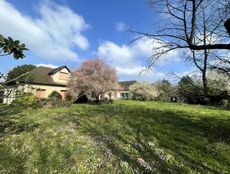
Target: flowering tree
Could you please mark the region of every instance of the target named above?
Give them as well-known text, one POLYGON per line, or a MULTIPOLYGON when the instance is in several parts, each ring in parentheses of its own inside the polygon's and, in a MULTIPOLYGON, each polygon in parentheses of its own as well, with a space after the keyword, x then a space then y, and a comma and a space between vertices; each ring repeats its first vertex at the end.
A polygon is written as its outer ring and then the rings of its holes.
POLYGON ((220 99, 225 99, 229 100, 229 104, 230 102, 230 77, 228 75, 221 73, 218 72, 220 71, 210 71, 207 76, 208 82, 208 87, 211 94, 212 92, 212 94, 220 99))
POLYGON ((81 94, 84 94, 97 100, 100 100, 100 96, 102 96, 107 92, 112 91, 117 89, 119 85, 118 86, 117 75, 115 69, 105 64, 101 59, 97 58, 96 59, 90 60, 83 62, 81 66, 73 71, 72 74, 69 84, 70 89, 69 91, 72 96, 77 97, 81 94))
POLYGON ((129 89, 132 99, 139 100, 144 100, 142 101, 148 100, 152 100, 156 99, 159 95, 160 94, 157 88, 153 85, 147 82, 137 82, 135 83, 129 87, 129 89))

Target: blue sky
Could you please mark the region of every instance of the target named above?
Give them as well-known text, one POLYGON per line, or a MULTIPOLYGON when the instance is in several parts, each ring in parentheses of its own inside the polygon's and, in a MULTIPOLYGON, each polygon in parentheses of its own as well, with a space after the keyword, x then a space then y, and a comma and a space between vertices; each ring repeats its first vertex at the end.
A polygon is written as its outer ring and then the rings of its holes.
POLYGON ((10 57, 1 57, 0 64, 0 72, 7 72, 15 66, 25 64, 30 64, 50 66, 57 66, 66 65, 71 68, 78 67, 82 61, 96 57, 104 59, 106 63, 116 68, 119 76, 119 80, 142 80, 155 81, 159 79, 168 78, 168 73, 175 72, 181 75, 191 70, 191 65, 184 62, 180 55, 176 52, 172 53, 166 60, 162 61, 157 65, 153 67, 153 71, 149 74, 139 75, 139 72, 144 69, 152 52, 152 48, 155 44, 152 40, 145 38, 139 40, 131 44, 130 43, 136 36, 126 30, 130 27, 139 31, 152 32, 156 31, 157 21, 161 20, 161 16, 155 14, 148 4, 146 0, 115 0, 111 1, 105 0, 99 0, 95 1, 89 0, 58 0, 54 1, 42 0, 25 1, 23 0, 0 0, 0 33, 6 36, 10 36, 25 43, 30 50, 26 52, 26 58, 21 60, 15 60, 10 57))

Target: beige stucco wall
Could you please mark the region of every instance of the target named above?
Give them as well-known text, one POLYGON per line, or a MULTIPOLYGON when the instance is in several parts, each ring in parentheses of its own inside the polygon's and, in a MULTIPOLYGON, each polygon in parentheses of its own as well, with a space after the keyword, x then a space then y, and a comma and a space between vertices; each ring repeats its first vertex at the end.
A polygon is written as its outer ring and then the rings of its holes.
POLYGON ((113 91, 111 92, 107 92, 102 96, 100 96, 100 100, 101 99, 104 97, 110 98, 110 94, 111 95, 111 99, 118 99, 119 98, 118 93, 119 92, 113 91))
POLYGON ((15 85, 11 86, 7 86, 4 93, 6 94, 4 95, 8 94, 10 95, 6 95, 8 96, 4 98, 3 103, 10 104, 16 97, 16 91, 23 91, 27 93, 30 92, 36 95, 36 90, 39 89, 44 89, 44 98, 48 98, 49 95, 54 91, 56 91, 61 94, 61 90, 68 90, 68 88, 66 87, 53 86, 45 85, 36 85, 27 84, 23 85, 19 85, 17 88, 15 85))
POLYGON ((52 78, 55 83, 64 84, 66 85, 68 83, 70 76, 70 72, 65 68, 64 68, 59 71, 52 75, 51 76, 52 78), (60 79, 60 73, 66 73, 68 77, 68 79, 66 80, 60 79))
POLYGON ((109 93, 113 94, 111 95, 111 99, 122 99, 123 97, 122 98, 122 93, 124 93, 128 94, 128 99, 132 97, 131 96, 129 92, 130 91, 111 91, 113 92, 108 92, 103 96, 105 96, 109 98, 109 93))
POLYGON ((25 92, 32 92, 35 96, 36 94, 36 90, 39 89, 45 89, 44 96, 44 98, 46 98, 54 91, 58 91, 56 92, 61 93, 61 90, 66 90, 69 88, 65 87, 54 86, 42 85, 26 85, 25 90, 25 92))

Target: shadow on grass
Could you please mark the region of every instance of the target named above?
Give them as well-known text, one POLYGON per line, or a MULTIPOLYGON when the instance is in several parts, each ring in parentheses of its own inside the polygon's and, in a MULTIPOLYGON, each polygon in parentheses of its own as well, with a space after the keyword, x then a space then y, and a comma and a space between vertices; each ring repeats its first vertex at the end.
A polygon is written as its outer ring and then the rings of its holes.
POLYGON ((5 116, 10 116, 16 114, 17 114, 23 111, 23 109, 21 108, 16 107, 12 107, 8 105, 3 105, 5 106, 0 107, 0 116, 1 118, 5 116))
POLYGON ((188 112, 163 110, 163 111, 152 108, 146 108, 135 106, 118 105, 118 106, 109 105, 103 106, 89 110, 87 116, 84 121, 83 130, 88 133, 90 133, 98 142, 98 137, 108 137, 99 139, 101 141, 106 145, 117 158, 127 162, 131 166, 134 171, 146 173, 158 172, 163 173, 187 173, 192 170, 194 171, 201 172, 219 173, 225 170, 230 170, 230 159, 214 149, 207 148, 210 144, 223 143, 229 147, 230 143, 230 118, 222 119, 214 116, 212 117, 191 117, 188 112), (125 150, 124 146, 128 145, 138 152, 137 154, 125 150), (138 160, 139 156, 147 163, 143 166, 138 160), (174 158, 170 160, 167 156, 168 153, 172 154, 174 158), (153 142, 154 146, 150 146, 149 143, 153 142), (146 164, 150 166, 147 171, 146 164))
POLYGON ((0 107, 0 137, 2 137, 11 134, 18 134, 27 131, 27 132, 32 131, 39 126, 39 124, 30 122, 32 120, 22 120, 14 119, 16 116, 21 118, 18 119, 21 119, 26 115, 21 112, 25 109, 18 107, 12 107, 8 105, 5 105, 0 107))

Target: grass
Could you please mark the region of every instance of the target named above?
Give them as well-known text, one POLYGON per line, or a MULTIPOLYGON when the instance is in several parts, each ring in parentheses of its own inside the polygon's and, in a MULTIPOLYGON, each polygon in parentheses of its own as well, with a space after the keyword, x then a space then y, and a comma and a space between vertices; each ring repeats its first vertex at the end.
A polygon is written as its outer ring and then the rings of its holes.
POLYGON ((3 105, 0 106, 0 173, 18 173, 88 173, 175 173, 230 173, 230 111, 220 109, 212 107, 155 102, 123 101, 122 100, 108 105, 90 105, 86 104, 78 105, 73 105, 69 108, 28 110, 21 112, 3 105))

